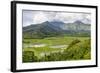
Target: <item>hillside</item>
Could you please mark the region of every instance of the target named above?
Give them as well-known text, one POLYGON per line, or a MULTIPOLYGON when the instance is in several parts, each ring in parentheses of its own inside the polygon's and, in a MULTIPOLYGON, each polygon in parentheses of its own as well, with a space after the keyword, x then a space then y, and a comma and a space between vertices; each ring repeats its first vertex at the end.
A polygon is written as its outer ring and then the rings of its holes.
POLYGON ((66 23, 59 21, 53 21, 51 22, 48 21, 44 22, 40 24, 33 24, 29 26, 23 27, 23 30, 24 38, 43 38, 48 37, 61 36, 65 35, 78 36, 90 36, 90 28, 91 28, 90 24, 84 24, 84 23, 80 21, 76 21, 72 23, 66 23))

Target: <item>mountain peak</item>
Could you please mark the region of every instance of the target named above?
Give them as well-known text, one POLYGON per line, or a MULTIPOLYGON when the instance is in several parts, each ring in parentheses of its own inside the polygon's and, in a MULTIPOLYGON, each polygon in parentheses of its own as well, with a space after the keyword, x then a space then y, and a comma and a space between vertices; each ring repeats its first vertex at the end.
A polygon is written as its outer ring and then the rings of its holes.
POLYGON ((73 23, 80 24, 85 24, 79 20, 78 20, 73 23))
POLYGON ((57 23, 64 24, 64 22, 57 20, 59 21, 55 20, 50 22, 53 23, 57 23))
POLYGON ((42 23, 49 23, 54 24, 52 23, 56 24, 54 23, 63 24, 64 24, 64 22, 55 20, 53 21, 46 21, 42 23))
POLYGON ((49 23, 49 21, 44 21, 46 22, 42 22, 45 23, 49 23))

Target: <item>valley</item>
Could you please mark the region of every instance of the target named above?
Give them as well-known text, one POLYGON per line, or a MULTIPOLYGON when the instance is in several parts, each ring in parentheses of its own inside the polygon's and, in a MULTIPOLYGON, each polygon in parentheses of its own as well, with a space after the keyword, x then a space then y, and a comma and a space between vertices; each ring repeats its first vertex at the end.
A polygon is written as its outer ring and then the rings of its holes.
MULTIPOLYGON (((83 43, 81 42, 87 43, 85 42, 91 38, 87 37, 48 37, 50 38, 38 39, 24 39, 23 42, 24 42, 23 45, 23 53, 28 51, 29 52, 33 52, 35 57, 36 57, 36 61, 35 62, 49 61, 53 61, 55 59, 46 60, 42 60, 44 59, 42 58, 47 59, 43 57, 47 56, 51 56, 49 55, 56 54, 54 55, 60 54, 58 56, 65 53, 66 51, 73 41, 78 42, 76 41, 81 41, 78 43, 83 43)), ((62 61, 64 60, 60 58, 60 60, 55 60, 58 61, 62 61)), ((29 58, 28 61, 24 61, 23 59, 23 62, 29 62, 30 60, 29 58)), ((73 51, 74 50, 71 49, 72 51, 70 51, 70 55, 71 53, 73 51)), ((69 59, 65 58, 67 59, 63 59, 66 60, 71 60, 69 59)), ((30 54, 29 54, 29 56, 34 56, 30 54)), ((82 46, 86 46, 87 45, 82 45, 82 46)), ((84 59, 88 59, 86 58, 81 58, 84 59)), ((78 54, 74 54, 74 56, 76 55, 78 54)), ((91 43, 87 44, 88 45, 91 45, 89 44, 91 43)), ((74 45, 75 44, 71 45, 74 46, 74 45)), ((66 54, 65 57, 67 57, 66 54)), ((34 62, 33 60, 32 62, 34 62)))
POLYGON ((23 47, 22 51, 23 63, 35 62, 39 62, 56 61, 62 61, 79 60, 87 60, 91 59, 91 31, 90 33, 91 28, 90 24, 86 24, 78 20, 72 23, 66 23, 59 21, 51 21, 53 22, 47 21, 40 24, 34 24, 24 27, 23 28, 23 47))

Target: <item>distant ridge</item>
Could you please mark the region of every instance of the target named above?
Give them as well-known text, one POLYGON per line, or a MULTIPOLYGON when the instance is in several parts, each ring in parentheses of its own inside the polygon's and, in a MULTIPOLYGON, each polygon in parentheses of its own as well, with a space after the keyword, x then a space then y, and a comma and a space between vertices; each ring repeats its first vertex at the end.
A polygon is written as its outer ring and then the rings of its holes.
POLYGON ((47 21, 40 24, 33 24, 29 26, 23 27, 23 31, 25 39, 26 37, 35 38, 40 38, 44 37, 59 36, 67 34, 65 35, 69 34, 72 35, 76 34, 74 35, 79 34, 83 34, 81 35, 85 34, 90 35, 90 28, 91 28, 90 24, 86 24, 78 20, 72 23, 66 23, 59 21, 47 21))

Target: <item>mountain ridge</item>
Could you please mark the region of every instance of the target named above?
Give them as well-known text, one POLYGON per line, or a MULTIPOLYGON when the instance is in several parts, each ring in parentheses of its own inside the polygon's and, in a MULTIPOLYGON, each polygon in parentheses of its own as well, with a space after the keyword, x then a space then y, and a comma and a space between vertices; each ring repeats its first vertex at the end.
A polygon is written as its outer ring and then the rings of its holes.
POLYGON ((80 21, 76 21, 72 23, 66 23, 59 21, 50 21, 52 22, 47 21, 45 22, 44 22, 40 24, 31 25, 26 27, 23 27, 23 33, 26 35, 32 36, 29 38, 35 37, 33 36, 37 36, 34 38, 39 37, 46 37, 59 36, 65 34, 72 34, 70 35, 75 34, 79 34, 80 33, 81 34, 82 33, 90 35, 90 28, 91 28, 90 24, 86 24, 80 21))

